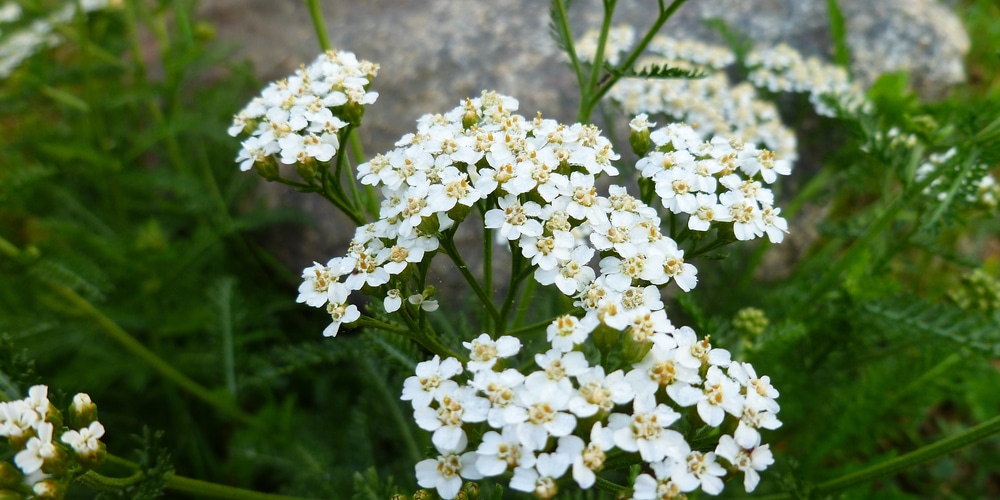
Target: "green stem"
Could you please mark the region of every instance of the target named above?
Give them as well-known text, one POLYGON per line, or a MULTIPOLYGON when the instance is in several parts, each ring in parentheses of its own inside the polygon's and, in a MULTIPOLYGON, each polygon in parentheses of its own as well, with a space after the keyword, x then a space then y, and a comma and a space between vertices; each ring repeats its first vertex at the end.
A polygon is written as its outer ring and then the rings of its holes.
MULTIPOLYGON (((817 485, 813 491, 813 497, 826 496, 881 477, 885 477, 944 456, 958 450, 993 437, 1000 433, 1000 414, 976 426, 956 435, 938 441, 896 458, 866 468, 817 485)), ((758 497, 762 500, 784 500, 793 498, 792 492, 758 497)))
POLYGON ((320 48, 325 52, 331 50, 331 45, 327 33, 322 15, 321 8, 318 0, 305 0, 307 5, 320 48))
MULTIPOLYGON (((492 305, 492 298, 494 293, 493 284, 493 241, 494 233, 492 229, 484 227, 483 238, 483 264, 484 280, 483 287, 490 296, 490 302, 492 305)), ((487 331, 492 331, 488 324, 487 331)))
POLYGON ((488 313, 498 325, 502 322, 502 318, 493 303, 491 296, 486 293, 471 272, 458 251, 453 240, 454 233, 450 232, 441 240, 441 246, 445 253, 452 260, 456 267, 479 298, 486 308, 488 313))
MULTIPOLYGON (((661 8, 657 18, 648 31, 619 67, 625 69, 631 68, 655 36, 666 22, 686 0, 674 0, 668 7, 663 8, 661 3, 661 8)), ((581 107, 576 120, 583 123, 589 122, 594 108, 607 92, 621 79, 621 75, 611 74, 606 82, 598 88, 590 89, 586 92, 590 100, 581 100, 581 107), (593 89, 594 94, 590 94, 593 89)))
POLYGON ((504 301, 499 315, 499 319, 496 330, 496 336, 498 337, 505 334, 509 316, 515 300, 517 298, 522 278, 524 274, 522 269, 524 260, 519 248, 511 242, 510 248, 512 259, 510 278, 508 283, 508 287, 504 301))
MULTIPOLYGON (((306 500, 302 497, 295 497, 264 493, 185 477, 170 473, 166 478, 166 489, 190 494, 198 498, 206 498, 240 500, 306 500)), ((111 478, 89 471, 81 477, 81 481, 88 485, 92 484, 96 485, 95 489, 108 488, 121 488, 137 482, 135 478, 143 479, 142 472, 138 472, 127 478, 111 478)), ((120 465, 135 470, 139 470, 140 466, 134 462, 108 454, 107 459, 108 463, 120 465)))
POLYGON ((589 80, 587 86, 588 92, 592 91, 598 87, 598 79, 603 68, 604 57, 608 35, 610 31, 613 14, 616 4, 616 0, 603 0, 604 14, 596 52, 593 59, 589 80))
POLYGON ((578 122, 583 110, 583 103, 588 101, 589 93, 589 89, 586 85, 586 81, 583 69, 575 50, 574 41, 568 19, 565 2, 562 0, 553 0, 552 7, 552 12, 557 30, 563 44, 563 48, 567 53, 570 59, 572 67, 577 78, 579 88, 581 92, 580 109, 578 113, 578 122))
MULTIPOLYGON (((87 300, 69 287, 48 279, 41 280, 49 289, 82 314, 90 319, 103 331, 132 355, 143 361, 161 375, 221 413, 230 417, 244 424, 256 425, 257 421, 227 400, 218 396, 185 375, 147 348, 87 300)), ((14 245, 0 237, 0 251, 15 260, 21 260, 22 252, 14 245)))

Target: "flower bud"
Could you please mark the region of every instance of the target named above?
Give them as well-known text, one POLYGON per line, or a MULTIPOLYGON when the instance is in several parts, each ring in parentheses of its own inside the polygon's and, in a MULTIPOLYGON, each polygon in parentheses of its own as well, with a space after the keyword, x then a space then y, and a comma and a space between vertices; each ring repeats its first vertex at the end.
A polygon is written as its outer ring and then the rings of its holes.
POLYGON ((480 494, 480 487, 478 483, 472 482, 468 482, 463 485, 463 490, 467 495, 469 500, 479 500, 480 494))
POLYGON ((55 500, 63 498, 66 492, 66 485, 53 479, 49 478, 50 479, 44 479, 35 483, 32 488, 36 498, 40 500, 55 500))
POLYGON ((469 500, 468 494, 463 490, 461 490, 455 495, 455 500, 469 500))
POLYGON ((535 494, 539 499, 545 500, 553 498, 558 492, 558 487, 555 481, 549 477, 542 478, 536 483, 535 494))
POLYGON ((254 170, 263 178, 268 181, 273 181, 280 178, 280 175, 277 163, 273 158, 268 157, 262 162, 254 163, 254 170))
POLYGON ((349 101, 336 111, 343 120, 356 127, 360 126, 365 110, 365 105, 355 102, 349 101))
POLYGON ((623 362, 629 365, 640 362, 648 354, 652 347, 652 341, 648 340, 636 340, 633 335, 623 335, 622 344, 622 350, 623 362))
POLYGON ((593 332, 592 336, 595 346, 605 355, 617 346, 622 333, 618 330, 601 323, 593 332))
POLYGON ((304 161, 296 163, 296 171, 303 179, 308 184, 312 184, 316 177, 318 172, 318 166, 316 160, 312 158, 309 158, 304 161))
POLYGON ((656 125, 648 121, 648 116, 644 113, 635 117, 629 124, 631 130, 629 138, 629 143, 634 153, 641 157, 646 155, 652 145, 649 128, 656 125))
POLYGON ((747 336, 754 337, 759 335, 765 331, 769 323, 764 311, 756 308, 748 307, 738 311, 732 322, 734 329, 747 336))
POLYGON ((413 500, 430 500, 435 497, 430 491, 425 489, 422 489, 415 492, 413 496, 413 500))
POLYGON ((77 393, 74 397, 68 412, 67 426, 73 429, 77 429, 87 427, 93 422, 98 420, 97 407, 88 394, 84 393, 77 393))
POLYGON ((395 494, 389 499, 392 500, 410 500, 410 497, 404 494, 395 494))
MULTIPOLYGON (((19 469, 9 462, 5 461, 0 461, 0 490, 14 489, 21 485, 23 481, 23 475, 19 469)), ((0 495, 0 500, 2 500, 2 495, 0 495)))

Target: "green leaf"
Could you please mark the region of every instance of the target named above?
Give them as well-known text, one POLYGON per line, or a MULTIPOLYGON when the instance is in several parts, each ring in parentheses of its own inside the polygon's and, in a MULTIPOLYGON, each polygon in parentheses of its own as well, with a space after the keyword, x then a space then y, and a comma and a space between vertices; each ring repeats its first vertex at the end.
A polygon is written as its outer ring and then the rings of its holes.
POLYGON ((618 77, 633 77, 638 78, 661 79, 679 78, 688 79, 698 79, 707 76, 701 68, 690 69, 684 69, 665 65, 651 64, 639 69, 635 67, 627 68, 617 68, 609 64, 605 64, 604 69, 618 77))

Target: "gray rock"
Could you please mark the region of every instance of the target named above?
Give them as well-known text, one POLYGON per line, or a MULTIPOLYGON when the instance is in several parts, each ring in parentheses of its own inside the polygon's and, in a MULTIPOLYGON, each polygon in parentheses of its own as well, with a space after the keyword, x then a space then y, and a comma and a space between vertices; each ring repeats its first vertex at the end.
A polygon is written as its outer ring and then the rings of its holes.
MULTIPOLYGON (((574 78, 549 33, 548 3, 537 0, 439 0, 392 1, 388 0, 323 1, 324 14, 332 45, 382 65, 373 87, 381 93, 378 102, 368 108, 360 135, 369 154, 387 151, 400 136, 413 130, 416 118, 428 112, 443 112, 485 88, 518 97, 521 113, 530 117, 538 110, 548 117, 572 122, 578 95, 574 78)), ((962 60, 970 42, 955 14, 932 0, 839 0, 848 30, 847 42, 855 59, 854 74, 868 84, 880 73, 900 69, 911 70, 917 90, 926 96, 935 96, 964 79, 962 60)), ((805 54, 828 57, 832 53, 825 0, 696 0, 684 5, 662 31, 669 36, 723 43, 720 34, 704 25, 705 19, 716 18, 761 44, 789 43, 805 54)), ((263 79, 277 79, 314 59, 319 49, 304 2, 263 0, 202 0, 200 15, 216 24, 220 40, 240 45, 239 55, 250 58, 263 79)), ((346 240, 352 233, 349 223, 317 197, 303 196, 279 185, 267 187, 276 205, 300 206, 316 216, 317 228, 297 240, 298 244, 280 249, 281 258, 295 269, 343 252, 346 240)), ((577 0, 570 10, 575 37, 599 23, 602 9, 596 0, 577 0)), ((652 20, 653 2, 622 2, 614 21, 646 28, 652 20)))

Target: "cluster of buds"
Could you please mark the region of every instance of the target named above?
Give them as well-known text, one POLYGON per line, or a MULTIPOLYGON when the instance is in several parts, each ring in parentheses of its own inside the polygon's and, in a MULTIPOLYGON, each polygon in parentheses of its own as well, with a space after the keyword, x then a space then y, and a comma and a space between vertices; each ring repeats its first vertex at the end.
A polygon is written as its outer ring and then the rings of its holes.
POLYGON ((47 386, 37 385, 29 389, 27 398, 0 404, 0 436, 7 438, 8 447, 14 452, 13 464, 0 461, 0 494, 5 498, 23 498, 56 499, 62 498, 70 482, 77 476, 99 465, 106 457, 106 446, 100 440, 106 431, 97 418, 97 408, 88 395, 82 392, 74 397, 64 420, 64 415, 49 402, 47 386))
POLYGON ((292 75, 269 85, 241 111, 235 117, 228 133, 234 137, 246 137, 236 160, 244 172, 255 167, 264 178, 275 179, 278 174, 275 156, 284 164, 296 164, 300 173, 308 182, 315 174, 315 162, 328 162, 337 154, 341 145, 341 131, 360 124, 365 105, 375 102, 379 94, 368 90, 379 65, 366 61, 359 61, 353 53, 345 51, 329 51, 320 55, 308 66, 302 66, 292 75))

